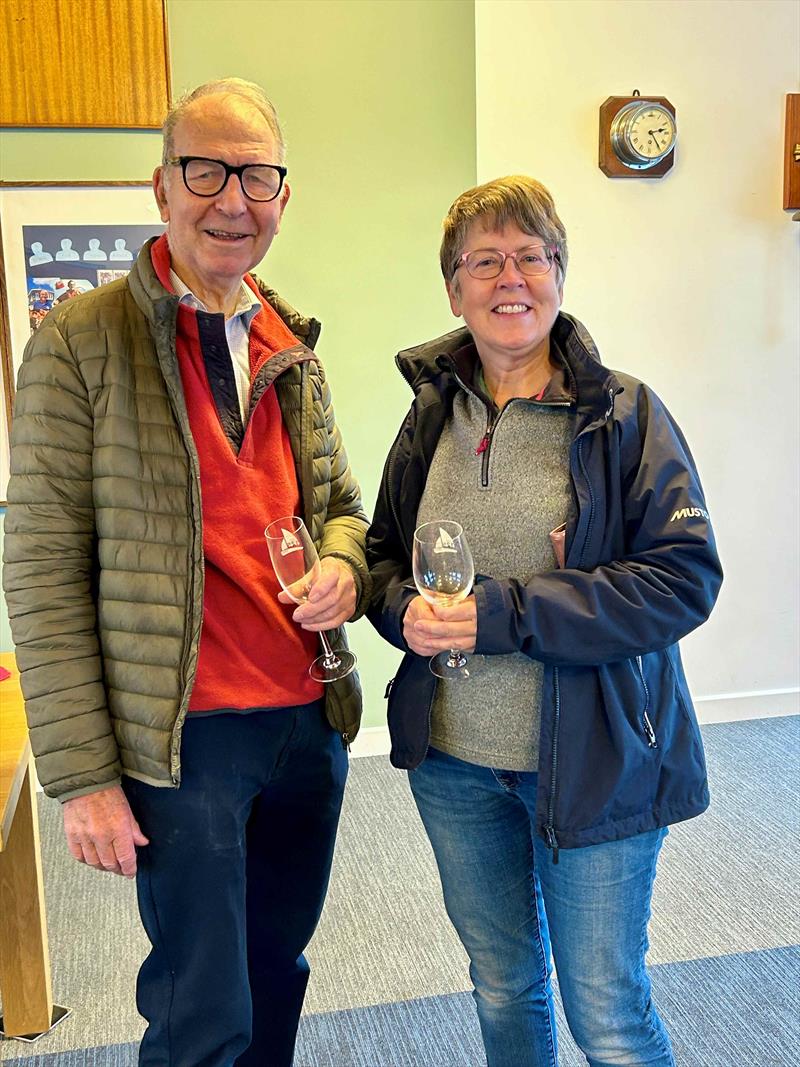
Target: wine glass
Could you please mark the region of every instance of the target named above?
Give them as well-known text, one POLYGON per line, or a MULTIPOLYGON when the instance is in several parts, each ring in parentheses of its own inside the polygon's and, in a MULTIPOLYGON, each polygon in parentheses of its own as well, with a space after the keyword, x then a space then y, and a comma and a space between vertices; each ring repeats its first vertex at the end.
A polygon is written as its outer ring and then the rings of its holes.
MULTIPOLYGON (((269 524, 264 531, 274 571, 284 591, 297 603, 306 601, 312 586, 321 573, 321 565, 316 547, 301 517, 291 515, 278 518, 269 524)), ((354 670, 357 661, 355 655, 347 650, 333 650, 324 632, 318 632, 325 653, 316 658, 309 667, 309 675, 316 681, 329 683, 347 676, 354 670)))
MULTIPOLYGON (((455 521, 443 520, 424 523, 415 530, 412 562, 414 582, 420 595, 430 604, 458 603, 468 596, 474 580, 474 567, 470 551, 461 525, 455 521)), ((452 649, 433 656, 429 662, 430 669, 437 677, 451 679, 468 679, 474 671, 474 666, 461 650, 452 649)))

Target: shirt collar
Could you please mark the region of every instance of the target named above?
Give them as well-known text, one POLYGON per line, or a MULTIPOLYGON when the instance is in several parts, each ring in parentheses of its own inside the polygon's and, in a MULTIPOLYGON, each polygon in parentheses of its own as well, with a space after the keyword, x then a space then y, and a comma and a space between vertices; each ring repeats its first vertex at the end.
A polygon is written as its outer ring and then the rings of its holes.
MULTIPOLYGON (((237 297, 237 301, 231 319, 241 315, 247 328, 261 308, 261 302, 255 293, 242 280, 237 297)), ((170 281, 175 293, 179 298, 179 302, 193 309, 208 312, 208 308, 186 285, 171 267, 170 270, 170 281)))

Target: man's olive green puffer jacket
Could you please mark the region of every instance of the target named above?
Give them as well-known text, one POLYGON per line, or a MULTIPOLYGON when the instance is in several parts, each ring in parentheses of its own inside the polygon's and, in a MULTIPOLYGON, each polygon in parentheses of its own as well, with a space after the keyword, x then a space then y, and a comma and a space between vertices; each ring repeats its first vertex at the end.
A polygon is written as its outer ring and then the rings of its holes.
MULTIPOLYGON (((128 277, 68 302, 48 316, 28 344, 19 378, 12 432, 12 471, 6 520, 4 585, 38 774, 46 793, 64 800, 118 783, 123 771, 154 785, 177 786, 180 782, 180 736, 195 673, 202 617, 203 569, 199 466, 186 411, 176 356, 175 335, 178 301, 157 280, 146 245, 128 277)), ((301 343, 267 363, 292 443, 306 522, 322 554, 343 558, 356 572, 359 616, 368 602, 369 580, 364 558, 366 518, 333 415, 330 390, 313 348, 320 324, 299 316, 270 289, 261 290, 301 343)), ((328 718, 347 744, 356 735, 361 711, 361 690, 356 674, 326 689, 328 718)))

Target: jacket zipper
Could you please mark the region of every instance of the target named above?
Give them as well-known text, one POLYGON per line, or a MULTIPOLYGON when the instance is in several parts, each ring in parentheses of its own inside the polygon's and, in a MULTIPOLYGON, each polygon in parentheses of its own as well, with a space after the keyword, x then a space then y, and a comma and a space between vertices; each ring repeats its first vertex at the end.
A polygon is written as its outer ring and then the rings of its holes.
POLYGON ((560 693, 559 672, 557 667, 554 667, 554 711, 550 791, 548 802, 547 822, 544 828, 547 847, 552 850, 552 860, 555 865, 559 860, 559 846, 554 827, 554 808, 557 773, 558 743, 558 735, 560 719, 560 693))
POLYGON ((635 659, 645 696, 645 706, 642 715, 642 725, 648 744, 651 749, 657 748, 658 744, 654 729, 649 716, 650 696, 649 689, 644 676, 642 655, 637 655, 635 659))
MULTIPOLYGON (((187 664, 192 644, 192 610, 190 609, 186 621, 186 627, 180 661, 181 690, 183 695, 172 731, 170 742, 170 778, 174 785, 179 785, 181 780, 180 752, 182 729, 188 711, 189 695, 187 691, 187 664)), ((195 569, 193 561, 198 532, 197 523, 194 517, 192 485, 194 478, 193 464, 191 454, 189 458, 190 481, 188 496, 191 533, 187 552, 188 560, 188 584, 191 590, 195 569)), ((201 571, 204 565, 200 562, 201 571)))
MULTIPOLYGON (((581 567, 586 549, 590 542, 594 523, 596 502, 594 493, 585 463, 583 452, 584 441, 587 430, 584 430, 577 439, 577 455, 582 474, 589 493, 589 516, 585 535, 576 567, 581 567)), ((615 393, 613 387, 608 387, 608 406, 602 419, 606 422, 613 416, 615 393)))
POLYGON ((576 566, 580 568, 583 560, 586 547, 590 542, 593 527, 595 511, 595 496, 585 463, 583 452, 583 447, 584 437, 579 437, 577 445, 578 460, 589 494, 589 516, 587 524, 587 528, 580 555, 576 566))
POLYGON ((309 438, 309 429, 313 434, 312 409, 307 364, 302 364, 300 370, 301 374, 300 387, 301 402, 300 411, 300 448, 302 479, 303 507, 305 523, 313 540, 313 520, 314 516, 313 505, 314 490, 313 477, 313 457, 311 451, 306 448, 306 442, 309 438))
MULTIPOLYGON (((548 802, 547 820, 544 830, 547 847, 553 850, 553 864, 558 863, 559 847, 554 827, 554 810, 557 775, 558 743, 558 734, 560 722, 560 692, 559 669, 554 667, 554 712, 550 790, 548 802)), ((586 533, 577 566, 581 565, 586 547, 589 543, 594 520, 595 508, 595 497, 583 456, 583 435, 577 439, 577 452, 578 460, 589 494, 589 516, 586 533)), ((649 707, 649 694, 639 661, 640 673, 647 697, 647 702, 643 716, 643 722, 652 748, 657 744, 647 712, 649 707)), ((605 413, 606 420, 613 414, 614 389, 608 388, 609 406, 605 413)))
POLYGON ((200 476, 198 459, 192 441, 185 404, 182 410, 178 400, 178 390, 175 383, 180 379, 174 347, 171 353, 175 358, 174 366, 166 367, 156 342, 156 353, 164 378, 171 406, 186 450, 188 471, 187 497, 190 533, 187 548, 188 609, 182 649, 179 663, 181 699, 170 736, 169 771, 173 785, 179 786, 181 779, 180 751, 182 730, 187 715, 190 696, 187 665, 193 641, 193 621, 198 611, 193 595, 194 579, 198 566, 200 570, 200 602, 202 603, 204 587, 204 563, 202 552, 196 568, 194 561, 198 537, 202 541, 202 509, 199 497, 200 476), (195 485, 197 489, 198 518, 195 518, 195 485), (182 423, 181 413, 186 414, 186 426, 182 423))
MULTIPOLYGON (((307 362, 300 365, 300 432, 299 443, 302 473, 302 485, 304 520, 309 533, 313 537, 313 496, 314 492, 313 475, 313 457, 310 449, 306 449, 305 443, 309 436, 313 436, 313 405, 311 397, 307 362)), ((347 731, 343 731, 340 735, 343 748, 349 753, 351 749, 351 739, 347 731)))
MULTIPOLYGON (((398 530, 403 530, 396 504, 394 493, 389 493, 389 503, 395 525, 398 530)), ((392 467, 394 462, 396 462, 396 449, 393 445, 390 453, 389 464, 387 471, 387 482, 391 487, 392 483, 392 467)), ((401 427, 401 433, 405 425, 405 421, 401 427)), ((399 440, 399 434, 394 444, 399 440)))

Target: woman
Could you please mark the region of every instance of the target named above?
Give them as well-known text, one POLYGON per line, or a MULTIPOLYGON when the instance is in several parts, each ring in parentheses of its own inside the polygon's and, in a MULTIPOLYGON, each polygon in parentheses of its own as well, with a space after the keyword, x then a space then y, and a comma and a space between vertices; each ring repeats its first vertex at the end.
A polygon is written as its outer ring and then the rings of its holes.
POLYGON ((709 616, 722 576, 697 471, 681 432, 654 392, 637 380, 604 367, 584 326, 560 310, 567 259, 566 235, 548 191, 529 177, 509 177, 469 190, 455 201, 445 221, 440 258, 451 308, 467 327, 400 354, 396 362, 416 395, 386 465, 367 551, 374 583, 371 620, 385 638, 407 653, 388 694, 393 764, 409 770, 410 786, 437 859, 447 911, 470 958, 470 973, 489 1067, 555 1067, 557 1048, 550 978, 551 947, 570 1031, 592 1065, 674 1065, 669 1037, 652 1003, 644 960, 655 866, 667 825, 702 813, 709 802, 702 743, 675 643, 709 616), (432 607, 417 594, 410 574, 414 527, 434 519, 455 519, 464 527, 478 574, 472 595, 458 605, 432 607), (484 655, 479 669, 467 680, 436 680, 426 658, 451 647, 484 655))

